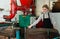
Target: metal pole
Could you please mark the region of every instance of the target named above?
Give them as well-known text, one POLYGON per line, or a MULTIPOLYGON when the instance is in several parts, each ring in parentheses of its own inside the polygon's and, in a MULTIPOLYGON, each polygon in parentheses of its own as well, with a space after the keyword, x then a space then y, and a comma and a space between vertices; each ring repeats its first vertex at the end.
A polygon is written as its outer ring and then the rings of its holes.
POLYGON ((20 30, 16 30, 16 39, 20 39, 20 30))

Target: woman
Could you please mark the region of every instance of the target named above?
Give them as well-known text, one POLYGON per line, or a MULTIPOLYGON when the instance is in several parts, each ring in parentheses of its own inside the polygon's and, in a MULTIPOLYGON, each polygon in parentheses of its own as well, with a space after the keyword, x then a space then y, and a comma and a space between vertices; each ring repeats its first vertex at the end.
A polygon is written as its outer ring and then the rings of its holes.
POLYGON ((50 19, 49 11, 49 7, 47 5, 43 5, 42 10, 42 12, 39 17, 34 23, 27 27, 30 28, 35 25, 42 19, 43 23, 42 29, 43 28, 53 28, 53 26, 50 19))

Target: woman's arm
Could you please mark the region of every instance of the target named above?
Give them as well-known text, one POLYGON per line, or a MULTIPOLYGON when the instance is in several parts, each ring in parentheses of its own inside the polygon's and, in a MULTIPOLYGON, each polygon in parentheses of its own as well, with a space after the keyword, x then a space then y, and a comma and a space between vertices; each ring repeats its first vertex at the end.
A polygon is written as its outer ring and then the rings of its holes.
POLYGON ((29 26, 27 27, 30 28, 35 25, 42 19, 43 15, 42 13, 37 20, 32 24, 29 26))

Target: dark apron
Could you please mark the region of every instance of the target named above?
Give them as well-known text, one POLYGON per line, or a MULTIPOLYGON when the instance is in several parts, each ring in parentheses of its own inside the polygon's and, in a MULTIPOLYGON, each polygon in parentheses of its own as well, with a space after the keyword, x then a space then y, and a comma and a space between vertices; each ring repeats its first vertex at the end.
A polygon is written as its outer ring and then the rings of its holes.
POLYGON ((43 23, 44 21, 43 28, 53 28, 53 24, 51 22, 50 18, 46 18, 42 20, 44 20, 43 23))

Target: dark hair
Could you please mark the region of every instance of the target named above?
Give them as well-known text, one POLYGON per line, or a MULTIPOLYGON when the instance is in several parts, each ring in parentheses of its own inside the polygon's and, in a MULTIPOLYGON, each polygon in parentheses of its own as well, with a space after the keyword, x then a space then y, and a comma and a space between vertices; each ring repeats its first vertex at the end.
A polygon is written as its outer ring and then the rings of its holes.
POLYGON ((49 9, 48 5, 46 4, 41 7, 44 8, 44 7, 48 9, 49 9))

